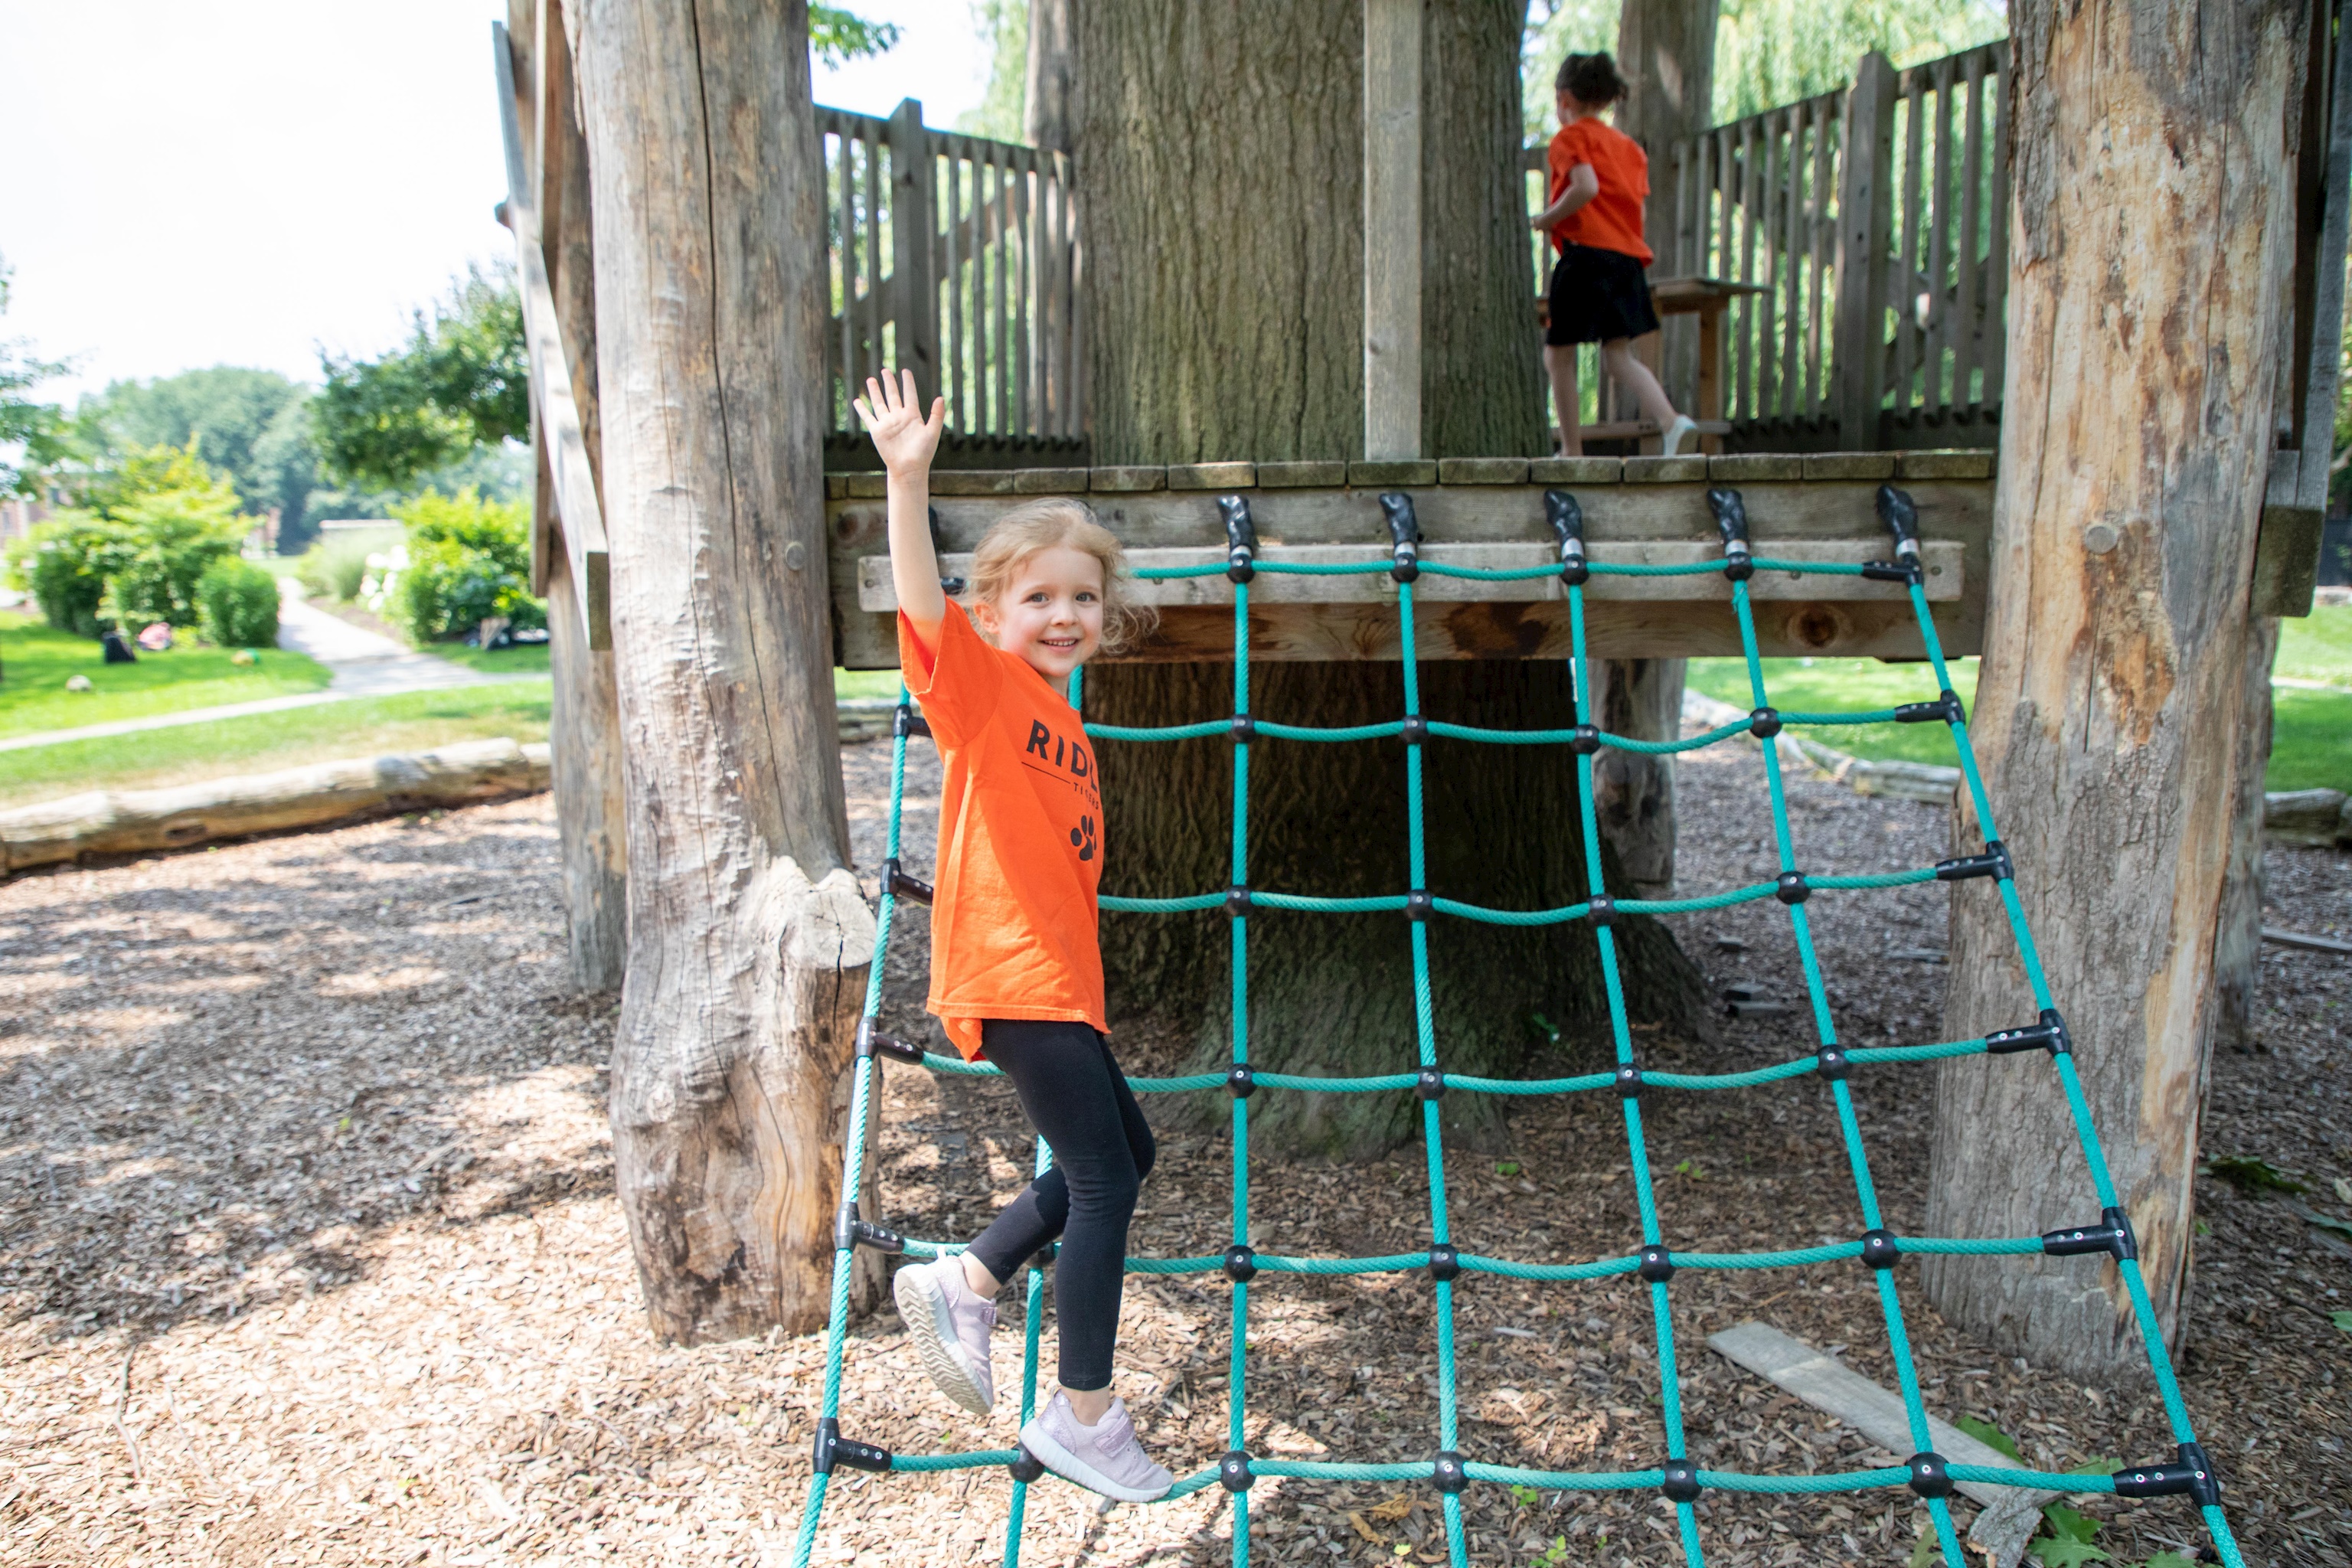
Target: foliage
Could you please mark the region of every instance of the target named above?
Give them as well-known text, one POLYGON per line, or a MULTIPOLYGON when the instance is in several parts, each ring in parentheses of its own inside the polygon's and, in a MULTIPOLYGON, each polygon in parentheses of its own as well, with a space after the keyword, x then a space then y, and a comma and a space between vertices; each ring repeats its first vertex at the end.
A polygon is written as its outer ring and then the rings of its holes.
POLYGON ((59 511, 9 551, 11 584, 31 591, 53 627, 96 637, 109 619, 140 626, 157 619, 180 627, 195 625, 194 584, 215 559, 235 553, 249 524, 240 514, 234 487, 198 458, 193 444, 184 448, 160 447, 132 451, 110 472, 87 477, 77 507, 59 511))
POLYGON ((1018 143, 1027 140, 1026 98, 1029 9, 1027 0, 970 0, 975 33, 990 49, 991 64, 988 83, 980 103, 956 119, 956 131, 1018 143))
POLYGON ((491 269, 472 268, 431 311, 415 313, 408 344, 369 362, 322 354, 325 384, 311 405, 311 426, 323 468, 345 483, 395 490, 464 458, 477 447, 525 438, 530 429, 528 369, 519 292, 511 264, 491 269))
POLYGON ((811 49, 818 60, 835 67, 857 58, 872 57, 887 51, 898 42, 902 30, 894 24, 870 22, 843 8, 814 3, 809 7, 808 23, 811 49))
POLYGON ((469 489, 456 497, 424 496, 394 510, 406 527, 404 548, 406 562, 385 590, 386 606, 413 639, 422 642, 460 634, 492 616, 508 616, 518 627, 544 626, 544 604, 529 596, 530 527, 527 509, 519 503, 490 502, 469 489))
POLYGON ((278 630, 278 586, 272 574, 239 557, 231 554, 215 560, 197 581, 194 595, 200 628, 205 638, 219 647, 275 647, 278 630))
MULTIPOLYGON (((26 340, 0 340, 0 495, 32 492, 43 470, 63 455, 63 415, 56 405, 37 401, 30 394, 42 383, 68 371, 68 364, 35 358, 26 340)), ((0 264, 0 314, 6 313, 9 293, 9 268, 0 264)))
POLYGON ((247 506, 257 511, 274 509, 279 513, 281 546, 309 537, 306 511, 317 478, 317 459, 310 440, 307 410, 310 389, 274 372, 227 364, 150 380, 113 382, 101 393, 83 399, 72 420, 73 440, 85 463, 101 474, 131 451, 162 447, 186 447, 193 442, 203 460, 226 474, 247 506))
POLYGON ((356 538, 346 536, 319 539, 294 564, 294 574, 310 593, 337 601, 348 602, 359 598, 368 569, 367 559, 372 552, 370 541, 363 537, 356 538))
POLYGON ((2030 1543, 2027 1554, 2048 1568, 2076 1568, 2082 1563, 2114 1561, 2112 1554, 2094 1543, 2101 1522, 2062 1503, 2053 1503, 2042 1509, 2045 1533, 2030 1543))
POLYGON ((1952 1423, 1958 1429, 2013 1460, 2023 1463, 2023 1457, 2015 1440, 1989 1422, 1964 1413, 1952 1423))
POLYGON ((2242 1155, 2226 1155, 2213 1158, 2200 1166, 2200 1173, 2223 1181, 2246 1195, 2252 1196, 2265 1191, 2274 1191, 2295 1194, 2308 1193, 2308 1185, 2289 1176, 2261 1158, 2242 1155))
POLYGON ((2352 1310, 2333 1310, 2328 1315, 2332 1323, 2341 1331, 2348 1334, 2352 1334, 2352 1310))
POLYGON ((9 585, 33 595, 49 626, 82 637, 96 637, 103 628, 100 617, 109 575, 129 549, 125 532, 107 520, 89 511, 67 510, 35 527, 27 537, 11 543, 6 563, 9 585))

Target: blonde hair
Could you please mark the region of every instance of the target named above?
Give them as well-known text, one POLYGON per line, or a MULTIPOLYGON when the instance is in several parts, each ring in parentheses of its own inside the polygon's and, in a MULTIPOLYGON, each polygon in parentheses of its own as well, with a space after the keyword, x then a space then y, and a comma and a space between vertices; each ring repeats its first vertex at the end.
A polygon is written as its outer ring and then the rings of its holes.
POLYGON ((1103 567, 1103 653, 1118 654, 1132 648, 1149 636, 1158 623, 1157 611, 1135 600, 1132 574, 1118 538, 1100 524, 1088 506, 1074 499, 1052 498, 1022 504, 1002 516, 978 544, 965 596, 970 602, 993 604, 1011 588, 1020 567, 1040 552, 1057 547, 1075 548, 1096 558, 1103 567))

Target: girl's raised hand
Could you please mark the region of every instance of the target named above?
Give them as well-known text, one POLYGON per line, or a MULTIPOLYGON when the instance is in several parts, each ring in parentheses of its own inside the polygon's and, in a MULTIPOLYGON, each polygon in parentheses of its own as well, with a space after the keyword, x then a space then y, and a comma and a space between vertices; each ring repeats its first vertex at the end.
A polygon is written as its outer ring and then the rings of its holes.
POLYGON ((854 400, 854 405, 887 470, 893 474, 927 472, 944 426, 944 398, 934 398, 928 419, 921 415, 914 372, 901 369, 896 382, 888 376, 866 378, 866 396, 854 400))

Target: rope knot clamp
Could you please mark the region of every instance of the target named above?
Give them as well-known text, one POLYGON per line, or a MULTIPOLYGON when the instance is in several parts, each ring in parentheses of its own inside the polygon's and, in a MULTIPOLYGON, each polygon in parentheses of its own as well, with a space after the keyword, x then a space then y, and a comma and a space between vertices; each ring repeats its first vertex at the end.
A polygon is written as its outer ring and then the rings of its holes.
POLYGON ((1428 1268, 1434 1281, 1450 1281, 1457 1278, 1462 1271, 1457 1248, 1448 1243, 1435 1243, 1430 1247, 1428 1268))
POLYGON ((1231 1095, 1237 1099, 1247 1099, 1255 1092, 1255 1085, 1253 1067, 1246 1061, 1231 1065, 1225 1076, 1225 1085, 1231 1095))
POLYGON ((1782 731, 1782 721, 1778 711, 1768 706, 1754 709, 1749 715, 1749 733, 1760 739, 1768 739, 1777 735, 1782 731))
POLYGON ((2099 1225, 2059 1229, 2042 1234, 2041 1240, 2044 1255, 2061 1257, 2104 1253, 2119 1261, 2137 1258, 2136 1237, 2125 1209, 2113 1206, 2104 1208, 2099 1225))
POLYGON ((1392 560, 1391 575, 1399 584, 1410 584, 1418 576, 1418 546, 1423 538, 1417 521, 1412 498, 1400 490, 1380 494, 1379 503, 1392 540, 1392 560))
POLYGON ((1013 1479, 1018 1482, 1032 1483, 1038 1481, 1045 1472, 1043 1463, 1029 1453, 1025 1447, 1016 1446, 1016 1457, 1008 1467, 1013 1479))
POLYGON ((2009 881, 2014 878, 2013 863, 2004 845, 1999 839, 1988 839, 1982 854, 1957 857, 1938 861, 1934 868, 1937 879, 1948 881, 1989 877, 2009 881))
POLYGON ((1706 492, 1706 500, 1724 543, 1724 576, 1736 583, 1751 578, 1754 569, 1748 544, 1748 525, 1740 491, 1727 487, 1711 487, 1706 492))
POLYGON ((1564 583, 1580 585, 1590 579, 1582 536, 1583 521, 1580 504, 1569 491, 1549 489, 1544 495, 1546 517, 1558 542, 1564 583))
POLYGON ((1664 1496, 1678 1504, 1695 1501, 1702 1490, 1696 1467, 1684 1458, 1669 1458, 1661 1467, 1662 1479, 1660 1489, 1664 1496))
POLYGON ((929 737, 932 732, 928 721, 909 703, 902 701, 894 709, 893 733, 897 737, 918 736, 929 737))
POLYGON ((1844 1050, 1832 1046, 1824 1046, 1817 1054, 1817 1073, 1826 1081, 1842 1081, 1849 1078, 1852 1065, 1844 1050))
POLYGON ((1635 1099, 1643 1092, 1644 1083, 1643 1073, 1637 1066, 1631 1064, 1618 1066, 1613 1076, 1613 1087, 1621 1099, 1635 1099))
POLYGON ((819 1420, 814 1444, 813 1469, 815 1474, 831 1474, 836 1465, 866 1471, 887 1472, 892 1468, 892 1453, 887 1449, 840 1436, 837 1418, 824 1417, 819 1420))
POLYGON ((1642 1279, 1654 1283, 1663 1283, 1671 1279, 1676 1269, 1667 1247, 1657 1245, 1645 1245, 1640 1251, 1636 1272, 1642 1279))
POLYGON ((932 903, 934 892, 933 886, 908 875, 902 870, 900 860, 894 857, 884 860, 882 879, 883 890, 890 895, 907 897, 925 905, 932 903))
POLYGON ((1434 1456, 1433 1469, 1433 1480, 1438 1490, 1448 1495, 1457 1495, 1466 1489, 1468 1479, 1464 1462, 1458 1452, 1444 1449, 1434 1456))
POLYGON ((2137 1467, 2117 1472, 2113 1478, 2116 1495, 2135 1498, 2168 1495, 2189 1495, 2200 1508, 2219 1506, 2221 1489, 2199 1443, 2188 1442, 2179 1444, 2175 1464, 2137 1467))
POLYGON ((1948 1462, 1941 1455, 1930 1450, 1915 1454, 1906 1463, 1910 1489, 1923 1498, 1935 1499, 1948 1497, 1953 1489, 1953 1482, 1948 1473, 1948 1462))
POLYGON ((1896 722, 1914 723, 1940 721, 1954 724, 1966 723, 1965 706, 1955 691, 1946 688, 1936 701, 1901 704, 1893 710, 1896 722))
POLYGON ((2070 1052, 2071 1041, 2062 1016, 2057 1009, 2042 1009, 2036 1025, 1995 1032, 1987 1036, 1985 1040, 1988 1055, 2011 1054, 2035 1049, 2046 1049, 2053 1057, 2070 1052))
POLYGON ((1408 714, 1402 721, 1401 737, 1409 745, 1422 744, 1429 736, 1428 720, 1423 714, 1408 714))
POLYGON ((1234 884, 1227 890, 1223 905, 1224 910, 1230 917, 1242 918, 1250 913, 1252 907, 1250 887, 1245 884, 1234 884))
POLYGON ((1227 577, 1235 584, 1247 584, 1255 575, 1255 555, 1258 543, 1247 498, 1238 494, 1219 497, 1216 503, 1228 542, 1227 577))
POLYGON ((1898 558, 1916 572, 1920 561, 1918 546, 1918 515, 1915 501, 1907 492, 1883 483, 1875 493, 1875 510, 1893 536, 1898 558))
POLYGON ((1226 1249, 1223 1255, 1223 1269, 1233 1281, 1245 1282, 1255 1277, 1257 1272, 1254 1249, 1244 1244, 1236 1243, 1226 1249))
POLYGON ((1250 1458, 1245 1450, 1236 1448, 1227 1452, 1218 1460, 1217 1478, 1220 1485, 1228 1491, 1237 1493, 1248 1490, 1254 1483, 1255 1477, 1250 1465, 1250 1458))
POLYGON ((1444 1073, 1436 1068, 1422 1068, 1417 1074, 1416 1091, 1418 1097, 1425 1100, 1433 1100, 1442 1097, 1445 1089, 1444 1073))
POLYGON ((1881 1227, 1866 1231, 1861 1237, 1862 1251, 1860 1258, 1864 1266, 1874 1270, 1883 1270, 1893 1268, 1899 1259, 1900 1252, 1898 1239, 1890 1230, 1881 1227))
POLYGON ((1596 725, 1580 722, 1570 731, 1570 748, 1576 755, 1590 756, 1602 748, 1601 732, 1596 725))
POLYGON ((1433 910, 1433 898, 1425 889, 1415 889, 1408 892, 1405 910, 1409 919, 1417 921, 1426 921, 1433 910))
POLYGON ((1597 928, 1613 925, 1617 917, 1615 899, 1608 895, 1596 893, 1588 900, 1587 920, 1597 928))
POLYGON ((1803 873, 1797 871, 1783 871, 1776 879, 1775 899, 1783 903, 1790 906, 1806 903, 1811 891, 1803 873))
POLYGON ((1230 738, 1235 744, 1248 744, 1257 737, 1254 716, 1244 712, 1234 714, 1230 725, 1230 738))
POLYGON ((837 1211, 834 1239, 835 1251, 850 1251, 861 1244, 887 1255, 899 1255, 905 1251, 904 1237, 899 1233, 860 1218, 857 1202, 845 1201, 837 1211))
POLYGON ((856 1039, 855 1053, 858 1059, 885 1057, 915 1066, 925 1066, 926 1053, 919 1045, 878 1034, 875 1028, 876 1018, 870 1016, 860 1018, 856 1039))
POLYGON ((1917 584, 1920 580, 1920 569, 1916 563, 1908 562, 1868 562, 1862 564, 1860 574, 1866 580, 1917 584))

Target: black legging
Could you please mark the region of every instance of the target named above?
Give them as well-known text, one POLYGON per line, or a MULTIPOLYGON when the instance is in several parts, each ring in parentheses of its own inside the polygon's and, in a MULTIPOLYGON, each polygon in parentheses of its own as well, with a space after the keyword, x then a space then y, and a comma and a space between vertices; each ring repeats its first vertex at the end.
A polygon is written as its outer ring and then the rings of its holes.
POLYGON ((1107 1388, 1111 1381, 1129 1227, 1141 1180, 1153 1166, 1157 1149, 1149 1126, 1102 1035, 1083 1022, 986 1020, 982 1026, 982 1054, 1011 1079, 1027 1116, 1049 1145, 1055 1163, 1003 1208, 970 1249, 991 1275, 1012 1279, 1029 1258, 1057 1237, 1061 1237, 1055 1285, 1060 1335, 1058 1378, 1063 1387, 1084 1392, 1107 1388))

